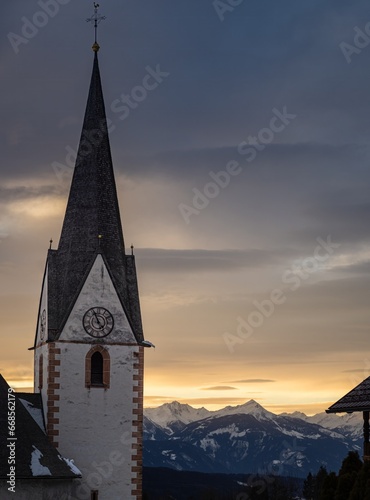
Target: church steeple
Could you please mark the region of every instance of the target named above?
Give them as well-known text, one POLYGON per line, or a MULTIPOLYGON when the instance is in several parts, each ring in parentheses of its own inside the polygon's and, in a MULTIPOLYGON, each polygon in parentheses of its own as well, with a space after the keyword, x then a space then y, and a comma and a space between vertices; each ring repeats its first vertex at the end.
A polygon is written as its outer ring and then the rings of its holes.
POLYGON ((90 87, 75 168, 58 250, 49 252, 50 278, 54 275, 55 280, 52 287, 56 292, 50 297, 50 314, 49 323, 52 336, 57 337, 66 320, 83 285, 84 280, 98 253, 102 254, 121 301, 126 310, 137 340, 142 342, 142 330, 136 283, 136 275, 133 256, 125 256, 125 249, 113 168, 106 115, 99 66, 97 50, 94 50, 94 59, 90 87))
MULTIPOLYGON (((34 349, 35 390, 40 392, 48 438, 64 456, 74 457, 83 478, 63 496, 70 498, 129 498, 138 500, 142 498, 143 375, 144 363, 144 348, 153 345, 143 339, 139 297, 134 255, 130 250, 126 256, 115 181, 98 59, 98 46, 95 38, 92 75, 74 173, 58 248, 49 248, 41 295, 34 349), (97 474, 96 464, 104 463, 111 467, 109 474, 97 474), (119 452, 123 460, 111 462, 112 450, 119 452)), ((98 5, 94 4, 94 27, 99 22, 98 5)))

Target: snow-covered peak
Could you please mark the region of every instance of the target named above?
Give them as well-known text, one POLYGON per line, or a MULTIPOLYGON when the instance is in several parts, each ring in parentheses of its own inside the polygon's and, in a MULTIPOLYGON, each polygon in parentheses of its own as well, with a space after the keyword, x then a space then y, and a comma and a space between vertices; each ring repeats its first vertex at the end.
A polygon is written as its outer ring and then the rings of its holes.
POLYGON ((279 416, 286 417, 298 418, 302 420, 307 421, 308 418, 307 415, 302 412, 296 411, 292 413, 286 413, 286 412, 279 414, 279 416))
POLYGON ((251 415, 258 419, 270 419, 275 417, 276 415, 269 411, 264 408, 259 403, 254 400, 251 400, 243 404, 234 407, 232 406, 228 406, 222 409, 212 413, 212 416, 218 416, 216 417, 222 416, 240 414, 246 414, 251 415))
POLYGON ((362 420, 362 416, 361 412, 348 414, 328 414, 324 412, 319 413, 312 416, 308 416, 301 412, 296 411, 292 413, 283 413, 279 416, 286 416, 295 418, 299 418, 307 422, 317 424, 321 426, 329 429, 333 429, 347 427, 356 427, 361 426, 362 420))
POLYGON ((347 414, 339 414, 341 415, 333 414, 327 414, 323 412, 310 417, 307 417, 307 421, 311 423, 315 423, 324 427, 331 429, 339 428, 348 427, 352 426, 361 429, 362 423, 362 412, 347 414))
POLYGON ((284 413, 279 416, 287 416, 295 418, 300 418, 308 423, 320 425, 320 426, 330 430, 338 430, 339 432, 343 432, 347 435, 351 435, 353 438, 360 437, 362 433, 362 414, 361 412, 349 414, 327 414, 325 411, 312 416, 308 416, 300 412, 295 412, 293 413, 284 413))
POLYGON ((273 419, 276 415, 268 411, 253 399, 241 405, 235 406, 228 406, 220 410, 214 411, 210 411, 204 408, 196 409, 187 404, 182 404, 176 401, 164 404, 156 408, 146 408, 144 412, 146 417, 159 426, 172 432, 174 423, 180 423, 186 425, 193 422, 207 418, 221 417, 230 415, 243 414, 251 415, 260 420, 268 420, 273 419))
POLYGON ((195 421, 207 418, 212 412, 204 408, 196 409, 187 404, 182 404, 176 401, 170 403, 166 403, 156 408, 145 408, 145 415, 153 422, 164 428, 168 428, 168 425, 174 422, 180 422, 184 424, 188 424, 195 421))

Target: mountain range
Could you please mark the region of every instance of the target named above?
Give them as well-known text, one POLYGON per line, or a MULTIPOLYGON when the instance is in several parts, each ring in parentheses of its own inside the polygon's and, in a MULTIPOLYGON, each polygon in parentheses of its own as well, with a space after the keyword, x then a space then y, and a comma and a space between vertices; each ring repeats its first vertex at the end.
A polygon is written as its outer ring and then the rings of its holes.
POLYGON ((361 414, 329 415, 325 413, 309 416, 299 412, 277 415, 267 410, 255 401, 251 400, 240 406, 228 406, 218 411, 210 411, 204 408, 197 409, 185 404, 174 402, 165 404, 157 408, 147 408, 144 412, 144 465, 148 467, 168 467, 173 469, 211 473, 242 473, 299 477, 306 477, 309 472, 316 473, 320 466, 324 465, 329 470, 337 471, 343 459, 350 450, 362 451, 362 429, 361 414))

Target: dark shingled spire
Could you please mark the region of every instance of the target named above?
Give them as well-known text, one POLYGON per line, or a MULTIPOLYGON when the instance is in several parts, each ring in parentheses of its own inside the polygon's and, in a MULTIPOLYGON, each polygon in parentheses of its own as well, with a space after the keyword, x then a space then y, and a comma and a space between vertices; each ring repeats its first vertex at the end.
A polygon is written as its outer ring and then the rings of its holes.
POLYGON ((98 253, 102 254, 123 305, 124 305, 138 341, 142 341, 142 332, 135 266, 133 257, 125 255, 124 243, 110 148, 109 137, 98 60, 97 51, 95 51, 91 82, 75 169, 58 250, 50 250, 48 259, 49 273, 49 338, 57 338, 82 287, 87 274, 98 253))

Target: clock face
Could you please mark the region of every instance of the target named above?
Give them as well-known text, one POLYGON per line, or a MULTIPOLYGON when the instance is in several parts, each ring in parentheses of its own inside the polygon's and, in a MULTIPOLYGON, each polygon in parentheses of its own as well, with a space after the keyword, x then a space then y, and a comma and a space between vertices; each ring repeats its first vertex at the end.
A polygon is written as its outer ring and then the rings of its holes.
POLYGON ((95 307, 88 310, 85 314, 83 320, 83 325, 86 332, 91 336, 97 338, 101 338, 106 336, 110 334, 113 329, 114 325, 114 320, 112 315, 107 309, 100 307, 95 307))
POLYGON ((46 310, 44 309, 40 317, 40 339, 43 340, 45 335, 46 329, 46 310))

